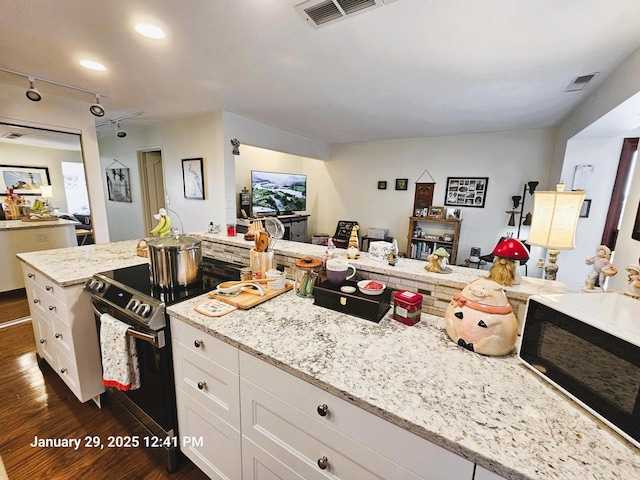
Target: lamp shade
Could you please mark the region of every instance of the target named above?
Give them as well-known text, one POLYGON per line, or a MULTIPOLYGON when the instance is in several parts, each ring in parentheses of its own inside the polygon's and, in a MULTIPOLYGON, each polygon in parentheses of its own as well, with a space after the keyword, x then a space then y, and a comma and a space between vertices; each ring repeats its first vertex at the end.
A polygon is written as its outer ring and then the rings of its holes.
POLYGON ((534 193, 534 203, 531 228, 527 244, 559 250, 566 249, 575 249, 574 239, 581 208, 585 195, 585 191, 572 191, 568 192, 558 191, 542 191, 534 193))
POLYGON ((53 190, 52 186, 48 185, 41 185, 40 188, 40 195, 44 198, 52 198, 53 196, 53 190))

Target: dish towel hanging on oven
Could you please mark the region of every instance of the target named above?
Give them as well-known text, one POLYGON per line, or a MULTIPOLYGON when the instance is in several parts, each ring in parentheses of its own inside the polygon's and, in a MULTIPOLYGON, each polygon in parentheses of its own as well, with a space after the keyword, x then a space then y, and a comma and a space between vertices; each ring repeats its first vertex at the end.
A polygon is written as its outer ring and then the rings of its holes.
POLYGON ((140 388, 140 375, 137 352, 134 338, 127 335, 128 325, 105 313, 101 315, 100 341, 103 373, 103 385, 125 391, 134 390, 140 388))

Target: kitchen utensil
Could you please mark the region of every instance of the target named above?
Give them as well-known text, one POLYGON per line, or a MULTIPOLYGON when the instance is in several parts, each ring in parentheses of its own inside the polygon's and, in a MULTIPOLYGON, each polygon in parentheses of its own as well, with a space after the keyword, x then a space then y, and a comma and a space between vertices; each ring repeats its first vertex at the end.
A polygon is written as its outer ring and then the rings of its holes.
POLYGON ((201 242, 198 238, 176 234, 163 238, 154 238, 147 241, 148 252, 151 268, 151 280, 154 286, 164 290, 171 290, 186 286, 200 280, 202 273, 201 265, 202 263, 201 242))
POLYGON ((241 292, 254 293, 264 296, 266 292, 263 286, 256 282, 241 282, 231 286, 223 287, 218 286, 214 292, 224 295, 234 295, 241 292))
POLYGON ((284 236, 285 230, 284 226, 280 220, 275 217, 267 217, 265 220, 265 227, 270 237, 270 241, 268 246, 268 250, 273 250, 273 247, 277 240, 282 239, 284 236))
POLYGON ((209 298, 215 298, 223 301, 224 302, 237 307, 240 309, 247 309, 271 299, 289 290, 293 287, 291 283, 287 283, 284 289, 278 290, 268 290, 264 296, 253 295, 245 291, 241 291, 235 296, 225 296, 217 294, 215 290, 208 293, 209 298))
POLYGON ((250 249, 250 264, 253 279, 262 279, 266 278, 266 272, 274 267, 274 251, 258 251, 254 249, 250 249))
POLYGON ((259 252, 266 252, 269 246, 269 237, 267 233, 263 231, 261 231, 256 238, 256 251, 259 252))

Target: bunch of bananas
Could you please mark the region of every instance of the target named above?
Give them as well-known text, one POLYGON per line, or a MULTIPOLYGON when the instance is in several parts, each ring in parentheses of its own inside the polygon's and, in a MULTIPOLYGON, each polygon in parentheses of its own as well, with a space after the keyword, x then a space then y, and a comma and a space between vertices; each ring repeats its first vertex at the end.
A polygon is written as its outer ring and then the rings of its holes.
POLYGON ((46 205, 43 201, 39 199, 35 199, 34 204, 30 207, 30 211, 34 214, 42 215, 48 212, 49 210, 46 205))
POLYGON ((161 208, 158 214, 154 215, 154 218, 158 220, 158 225, 153 229, 149 232, 152 236, 157 235, 163 238, 169 236, 171 228, 171 219, 167 212, 165 208, 161 208))

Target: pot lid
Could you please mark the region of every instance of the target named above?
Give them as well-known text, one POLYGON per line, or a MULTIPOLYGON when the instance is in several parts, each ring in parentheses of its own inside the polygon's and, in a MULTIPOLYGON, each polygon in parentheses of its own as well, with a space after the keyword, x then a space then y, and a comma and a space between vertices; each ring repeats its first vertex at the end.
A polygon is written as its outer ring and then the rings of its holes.
POLYGON ((524 244, 520 241, 514 238, 508 238, 497 244, 493 251, 493 255, 510 260, 529 260, 529 254, 524 244))
POLYGON ((201 240, 197 238, 183 235, 172 235, 162 238, 158 237, 147 240, 147 245, 152 248, 182 249, 197 247, 201 244, 201 240))

